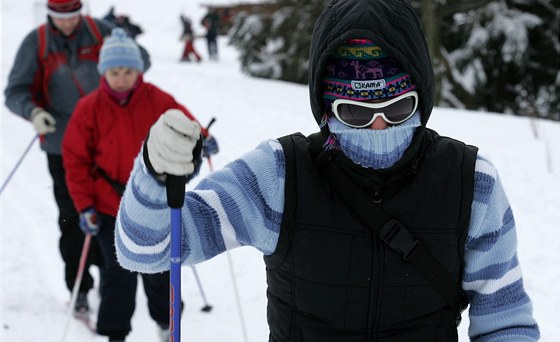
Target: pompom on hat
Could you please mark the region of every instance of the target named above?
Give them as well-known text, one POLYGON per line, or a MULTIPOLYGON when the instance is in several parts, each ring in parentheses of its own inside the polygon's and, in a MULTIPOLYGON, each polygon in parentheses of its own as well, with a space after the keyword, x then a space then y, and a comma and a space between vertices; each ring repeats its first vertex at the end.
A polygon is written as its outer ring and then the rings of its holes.
POLYGON ((351 39, 346 41, 334 51, 332 55, 326 60, 323 79, 323 101, 327 112, 331 112, 331 103, 337 99, 347 99, 359 101, 382 100, 401 95, 416 88, 411 76, 405 71, 400 63, 393 57, 388 55, 376 44, 372 41, 367 39, 351 39))
POLYGON ((143 73, 144 68, 144 63, 138 46, 133 39, 129 37, 124 29, 116 27, 111 31, 111 36, 106 38, 101 49, 98 65, 98 71, 102 76, 108 69, 116 67, 128 67, 133 68, 143 73))
POLYGON ((59 19, 65 19, 74 17, 79 15, 82 7, 82 3, 81 0, 48 0, 47 5, 47 12, 51 17, 59 19))

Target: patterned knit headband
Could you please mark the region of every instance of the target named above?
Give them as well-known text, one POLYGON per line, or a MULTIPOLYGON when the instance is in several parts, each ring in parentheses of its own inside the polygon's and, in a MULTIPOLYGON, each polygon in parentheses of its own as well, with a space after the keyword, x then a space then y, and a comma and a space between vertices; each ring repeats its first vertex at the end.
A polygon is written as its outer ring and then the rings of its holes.
POLYGON ((323 82, 323 98, 325 106, 325 110, 330 112, 330 104, 336 99, 340 98, 364 101, 389 98, 403 94, 416 88, 410 75, 404 71, 399 62, 393 57, 388 55, 377 45, 370 40, 364 39, 354 39, 346 41, 340 46, 335 51, 327 60, 325 65, 323 82))

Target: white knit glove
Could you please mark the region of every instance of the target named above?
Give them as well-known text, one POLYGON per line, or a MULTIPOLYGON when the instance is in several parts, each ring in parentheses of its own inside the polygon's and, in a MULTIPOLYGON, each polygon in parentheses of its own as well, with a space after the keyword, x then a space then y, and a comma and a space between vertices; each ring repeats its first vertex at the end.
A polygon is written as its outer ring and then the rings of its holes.
POLYGON ((178 176, 191 176, 195 171, 195 164, 199 156, 193 156, 193 152, 200 138, 201 129, 198 123, 190 119, 181 111, 177 109, 169 109, 163 114, 151 128, 148 138, 145 145, 144 158, 146 165, 154 171, 157 175, 168 174, 178 176))
POLYGON ((56 131, 56 121, 53 116, 42 108, 36 106, 31 113, 30 119, 36 131, 39 135, 43 135, 47 133, 52 133, 56 131))

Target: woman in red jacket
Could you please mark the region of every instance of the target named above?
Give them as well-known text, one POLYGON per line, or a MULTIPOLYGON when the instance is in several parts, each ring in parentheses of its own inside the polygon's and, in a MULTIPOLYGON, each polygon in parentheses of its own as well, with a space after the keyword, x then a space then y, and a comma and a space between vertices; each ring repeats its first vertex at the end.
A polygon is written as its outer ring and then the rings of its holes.
MULTIPOLYGON (((125 270, 117 263, 114 242, 114 223, 124 186, 133 167, 133 161, 150 129, 162 113, 173 109, 182 111, 185 115, 194 120, 192 115, 170 95, 152 84, 144 82, 142 77, 143 63, 137 44, 121 29, 116 27, 102 45, 98 67, 101 77, 99 88, 79 101, 69 122, 63 141, 64 164, 69 191, 76 208, 80 213, 80 226, 84 232, 95 236, 103 255, 105 265, 101 270, 101 299, 97 323, 98 334, 109 336, 109 341, 123 341, 132 328, 130 322, 134 309, 138 274, 125 270)), ((169 272, 158 274, 141 274, 148 302, 150 315, 159 324, 161 334, 168 334, 169 320, 169 272)))

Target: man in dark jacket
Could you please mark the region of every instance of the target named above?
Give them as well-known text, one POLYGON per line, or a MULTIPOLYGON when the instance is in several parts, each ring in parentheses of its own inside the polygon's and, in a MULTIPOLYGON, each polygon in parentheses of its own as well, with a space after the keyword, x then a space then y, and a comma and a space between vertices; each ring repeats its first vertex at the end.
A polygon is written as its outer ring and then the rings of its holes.
MULTIPOLYGON (((48 167, 53 181, 54 195, 59 211, 59 225, 61 234, 59 244, 61 255, 65 264, 65 278, 68 289, 72 291, 76 277, 84 238, 79 226, 79 218, 67 190, 61 152, 61 144, 67 123, 78 100, 98 87, 100 77, 97 68, 98 56, 104 37, 110 33, 112 27, 104 21, 80 15, 82 4, 80 0, 47 0, 47 22, 27 35, 18 50, 5 91, 6 106, 14 113, 30 121, 41 139, 41 149, 47 153, 48 167)), ((77 312, 88 312, 87 292, 93 287, 93 279, 86 267, 75 308, 77 312)), ((149 58, 147 52, 143 50, 144 63, 149 67, 149 58)))
MULTIPOLYGON (((253 246, 265 254, 270 342, 458 341, 457 326, 463 309, 469 303, 470 337, 472 341, 537 341, 540 333, 532 312, 531 302, 524 288, 516 250, 516 238, 514 217, 495 168, 475 147, 439 135, 426 126, 434 105, 434 76, 424 36, 411 5, 405 0, 332 0, 318 18, 312 38, 309 63, 311 108, 321 131, 306 138, 299 133, 267 141, 223 169, 210 174, 186 194, 182 212, 182 264, 192 265, 238 246, 253 246)), ((164 213, 166 188, 159 179, 167 174, 193 177, 197 164, 196 146, 198 126, 184 117, 165 113, 151 129, 142 156, 138 158, 120 206, 115 239, 119 261, 125 268, 148 273, 159 272, 169 267, 169 224, 159 219, 164 213)))
POLYGON ((208 52, 210 60, 218 60, 218 49, 217 42, 218 32, 220 25, 220 18, 218 14, 214 8, 210 8, 208 12, 201 21, 201 24, 205 27, 207 31, 206 35, 208 52))

